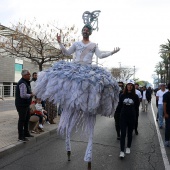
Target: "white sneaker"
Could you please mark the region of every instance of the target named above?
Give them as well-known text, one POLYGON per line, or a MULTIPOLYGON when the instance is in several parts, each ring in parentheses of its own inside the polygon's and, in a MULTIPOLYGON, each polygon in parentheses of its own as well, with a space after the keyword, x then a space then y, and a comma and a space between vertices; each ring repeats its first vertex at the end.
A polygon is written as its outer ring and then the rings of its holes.
POLYGON ((45 123, 50 124, 50 122, 48 121, 45 123))
POLYGON ((41 124, 39 124, 39 126, 42 130, 43 129, 43 125, 41 124))
POLYGON ((126 148, 126 154, 130 154, 130 148, 126 148))
POLYGON ((123 158, 125 157, 125 153, 121 151, 120 154, 121 155, 118 157, 123 158))

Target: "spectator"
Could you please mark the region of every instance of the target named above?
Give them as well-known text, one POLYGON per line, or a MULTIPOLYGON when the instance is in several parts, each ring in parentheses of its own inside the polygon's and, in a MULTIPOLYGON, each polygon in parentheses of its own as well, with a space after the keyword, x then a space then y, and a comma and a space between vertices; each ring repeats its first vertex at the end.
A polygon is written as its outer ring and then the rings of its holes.
POLYGON ((147 92, 147 97, 148 103, 150 103, 152 98, 152 91, 151 87, 148 87, 147 92))
POLYGON ((45 118, 47 123, 50 124, 49 121, 47 111, 43 109, 41 102, 41 99, 38 99, 37 97, 35 107, 36 111, 35 109, 35 116, 36 114, 39 118, 39 126, 42 130, 43 129, 43 125, 42 124, 43 120, 43 116, 45 118))
POLYGON ((159 117, 158 115, 159 119, 158 117, 159 122, 158 120, 159 124, 159 128, 162 129, 163 127, 163 95, 169 90, 165 89, 165 84, 163 83, 160 85, 161 89, 157 91, 156 96, 156 97, 158 101, 158 113, 159 117))
POLYGON ((163 107, 165 119, 165 146, 170 147, 170 142, 169 144, 170 138, 170 82, 168 85, 168 90, 163 96, 163 107))
POLYGON ((37 77, 37 73, 35 71, 32 75, 31 84, 30 82, 32 92, 34 92, 34 90, 36 83, 37 77))
MULTIPOLYGON (((114 116, 115 122, 115 127, 117 134, 117 140, 120 140, 120 110, 121 112, 120 108, 121 109, 119 106, 118 108, 119 104, 116 109, 114 116)), ((119 99, 120 101, 120 97, 123 92, 124 88, 124 83, 122 82, 118 82, 118 83, 120 90, 119 95, 119 99)))
MULTIPOLYGON (((34 92, 34 91, 36 84, 37 76, 37 72, 34 72, 32 75, 31 84, 30 82, 32 92, 34 92)), ((41 101, 41 103, 45 110, 45 101, 41 101)), ((36 99, 36 96, 35 97, 36 99)))
MULTIPOLYGON (((160 90, 160 87, 154 90, 155 97, 157 92, 159 90, 160 90)), ((158 108, 158 98, 156 96, 156 104, 157 110, 158 108)), ((158 121, 159 117, 158 110, 157 111, 157 116, 156 121, 158 121)))
POLYGON ((128 81, 126 85, 123 93, 120 98, 120 100, 118 106, 119 107, 121 108, 120 121, 121 133, 120 146, 121 150, 120 154, 120 158, 124 158, 125 154, 124 152, 125 150, 125 142, 126 134, 127 132, 127 136, 128 140, 127 143, 126 154, 130 154, 130 150, 132 141, 132 136, 133 130, 135 126, 135 122, 136 112, 138 111, 139 101, 138 95, 135 93, 135 89, 134 82, 133 80, 128 80, 128 81))
POLYGON ((18 125, 18 141, 20 141, 24 142, 28 141, 28 138, 25 137, 34 137, 29 133, 28 126, 30 115, 30 107, 29 109, 31 102, 31 98, 32 100, 33 95, 31 91, 30 82, 30 75, 31 77, 29 70, 25 69, 21 72, 22 77, 17 84, 16 88, 15 103, 16 108, 19 116, 18 125))
POLYGON ((141 91, 142 97, 142 108, 144 113, 146 111, 147 113, 148 108, 148 104, 151 100, 151 96, 150 92, 146 89, 146 86, 144 86, 143 89, 142 93, 141 91))
POLYGON ((138 124, 139 110, 140 102, 142 101, 142 97, 141 93, 139 89, 139 84, 137 83, 135 83, 135 92, 138 96, 139 100, 139 104, 138 109, 136 112, 136 116, 135 129, 135 134, 138 135, 138 124))
POLYGON ((57 112, 57 106, 55 104, 54 105, 52 101, 49 101, 47 98, 46 103, 46 108, 49 118, 50 125, 51 124, 56 124, 54 121, 55 116, 56 118, 57 112))

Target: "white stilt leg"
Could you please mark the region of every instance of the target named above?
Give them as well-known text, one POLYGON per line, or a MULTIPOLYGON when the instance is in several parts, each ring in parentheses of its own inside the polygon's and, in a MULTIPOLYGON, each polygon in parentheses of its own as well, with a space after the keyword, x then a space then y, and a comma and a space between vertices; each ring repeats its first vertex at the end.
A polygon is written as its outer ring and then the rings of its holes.
POLYGON ((90 130, 90 134, 88 142, 88 146, 87 146, 85 155, 84 160, 84 161, 89 162, 93 161, 92 160, 92 152, 93 140, 94 128, 96 117, 97 116, 92 115, 94 116, 90 116, 89 119, 88 125, 90 129, 88 130, 90 130))
POLYGON ((67 124, 66 133, 66 151, 71 151, 71 147, 70 138, 70 131, 68 126, 67 124))
POLYGON ((71 120, 70 125, 69 123, 66 127, 66 148, 68 159, 69 162, 70 160, 71 152, 71 148, 70 135, 73 128, 76 122, 76 118, 75 120, 74 117, 76 115, 72 115, 70 119, 71 120))

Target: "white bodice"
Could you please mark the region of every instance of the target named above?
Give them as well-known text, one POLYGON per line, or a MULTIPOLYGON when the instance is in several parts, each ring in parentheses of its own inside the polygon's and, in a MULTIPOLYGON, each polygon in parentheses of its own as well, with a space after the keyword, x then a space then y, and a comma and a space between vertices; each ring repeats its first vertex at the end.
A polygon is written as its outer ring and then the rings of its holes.
POLYGON ((89 44, 85 44, 81 41, 77 41, 79 42, 76 42, 67 50, 61 43, 60 46, 62 50, 63 54, 68 55, 70 55, 74 53, 74 62, 79 63, 91 64, 93 58, 94 52, 96 56, 100 58, 104 58, 109 56, 112 55, 112 52, 101 52, 98 48, 97 44, 95 44, 91 42, 87 43, 89 44), (93 46, 92 49, 89 50, 89 52, 87 52, 81 56, 81 55, 85 49, 89 47, 90 46, 92 45, 93 46))

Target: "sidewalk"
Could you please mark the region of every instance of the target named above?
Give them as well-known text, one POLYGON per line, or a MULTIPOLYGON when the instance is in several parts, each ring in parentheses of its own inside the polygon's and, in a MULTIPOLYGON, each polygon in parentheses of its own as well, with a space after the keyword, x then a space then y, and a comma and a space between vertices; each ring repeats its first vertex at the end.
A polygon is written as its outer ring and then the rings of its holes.
MULTIPOLYGON (((18 141, 18 133, 17 129, 18 119, 18 114, 16 110, 11 110, 7 111, 1 111, 0 114, 0 158, 13 151, 21 148, 22 145, 25 145, 25 143, 19 142, 18 141)), ((35 136, 28 139, 31 140, 26 143, 32 143, 33 143, 38 141, 45 137, 49 136, 55 133, 56 133, 57 125, 59 122, 59 117, 58 117, 53 120, 57 123, 55 124, 50 124, 50 125, 46 123, 44 125, 44 131, 46 132, 42 132, 39 134, 31 134, 35 136)))

